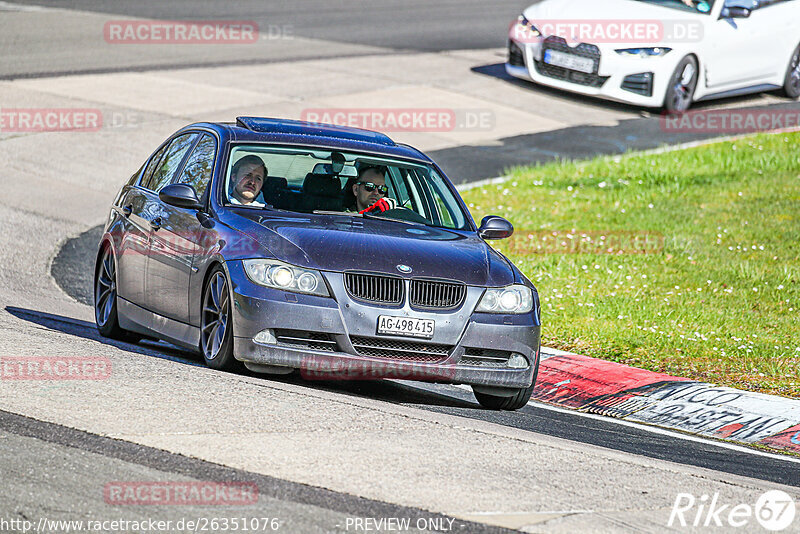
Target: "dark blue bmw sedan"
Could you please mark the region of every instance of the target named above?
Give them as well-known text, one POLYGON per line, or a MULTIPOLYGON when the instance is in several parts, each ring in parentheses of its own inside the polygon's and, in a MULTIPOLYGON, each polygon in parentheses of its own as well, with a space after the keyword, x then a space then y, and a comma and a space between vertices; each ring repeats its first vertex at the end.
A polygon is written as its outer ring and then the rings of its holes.
POLYGON ((358 129, 265 118, 239 117, 236 123, 195 123, 180 130, 163 143, 121 189, 112 206, 98 252, 94 278, 96 323, 101 335, 116 338, 156 337, 201 353, 209 367, 231 371, 244 366, 257 373, 284 374, 299 370, 306 378, 395 378, 471 385, 479 404, 492 409, 518 409, 529 401, 539 366, 540 310, 536 287, 508 260, 485 242, 510 236, 514 229, 504 218, 489 216, 477 227, 454 187, 432 160, 414 148, 399 144, 382 134, 358 129))

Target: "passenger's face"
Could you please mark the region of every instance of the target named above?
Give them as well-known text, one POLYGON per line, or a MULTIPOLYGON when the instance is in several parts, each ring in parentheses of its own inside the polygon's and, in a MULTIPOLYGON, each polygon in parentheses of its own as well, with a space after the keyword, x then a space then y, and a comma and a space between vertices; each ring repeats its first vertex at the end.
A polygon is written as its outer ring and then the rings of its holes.
POLYGON ((370 169, 364 173, 358 181, 353 187, 353 192, 356 198, 358 211, 368 208, 385 195, 379 192, 377 187, 370 191, 364 186, 363 182, 371 183, 377 186, 385 186, 385 179, 383 175, 376 170, 370 169))
POLYGON ((263 185, 264 177, 264 167, 256 164, 244 164, 238 170, 237 176, 235 177, 236 185, 234 190, 237 197, 242 203, 250 203, 257 197, 263 185))

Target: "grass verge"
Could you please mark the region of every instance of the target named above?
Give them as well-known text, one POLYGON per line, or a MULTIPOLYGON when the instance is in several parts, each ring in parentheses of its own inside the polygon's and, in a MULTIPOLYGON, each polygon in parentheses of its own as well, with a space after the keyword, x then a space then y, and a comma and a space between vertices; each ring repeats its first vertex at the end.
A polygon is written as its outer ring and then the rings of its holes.
POLYGON ((605 157, 585 162, 514 168, 505 183, 471 189, 463 195, 476 219, 492 213, 508 218, 517 230, 510 240, 492 242, 538 286, 542 307, 543 344, 630 365, 734 387, 794 397, 800 394, 800 133, 758 135, 735 141, 657 154, 635 154, 617 158, 605 157))

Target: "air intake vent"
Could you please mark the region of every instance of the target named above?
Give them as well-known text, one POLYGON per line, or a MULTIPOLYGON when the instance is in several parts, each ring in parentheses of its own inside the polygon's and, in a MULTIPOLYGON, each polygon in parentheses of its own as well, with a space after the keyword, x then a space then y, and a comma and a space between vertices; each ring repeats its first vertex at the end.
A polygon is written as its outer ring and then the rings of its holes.
POLYGON ((445 360, 453 348, 452 346, 387 339, 352 336, 351 341, 356 352, 362 356, 418 362, 439 362, 445 360))
POLYGON ((414 307, 420 308, 441 309, 450 309, 458 307, 463 303, 466 293, 466 286, 463 284, 443 281, 415 279, 411 281, 410 298, 410 304, 414 307))
POLYGON ((509 55, 508 63, 513 66, 517 66, 524 67, 525 65, 523 53, 519 46, 514 42, 509 40, 508 47, 508 57, 509 55))
POLYGON ((331 335, 326 333, 279 329, 275 329, 274 333, 279 344, 291 347, 298 348, 329 352, 333 352, 337 351, 337 344, 331 335))
POLYGON ((362 273, 353 273, 349 272, 345 274, 345 287, 349 295, 353 298, 379 304, 394 305, 398 305, 402 304, 404 297, 403 278, 362 273))

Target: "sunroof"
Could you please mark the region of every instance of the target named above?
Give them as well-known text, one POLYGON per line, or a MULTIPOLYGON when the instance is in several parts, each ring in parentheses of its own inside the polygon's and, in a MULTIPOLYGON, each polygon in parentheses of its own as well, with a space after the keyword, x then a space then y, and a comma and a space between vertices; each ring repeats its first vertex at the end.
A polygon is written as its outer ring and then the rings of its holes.
POLYGON ((374 143, 390 146, 396 146, 395 142, 385 134, 342 126, 324 124, 292 120, 254 117, 237 117, 237 125, 259 133, 276 133, 341 138, 350 140, 374 143))

